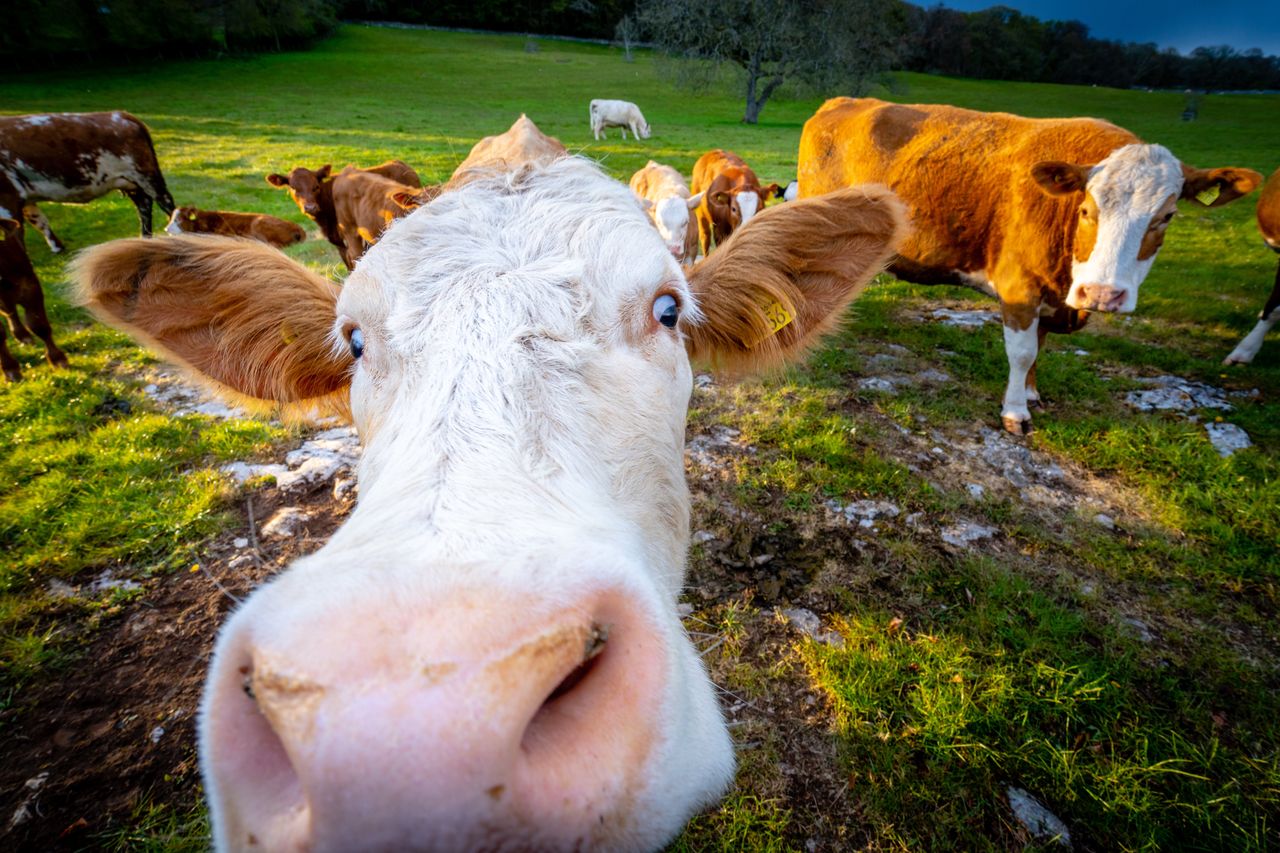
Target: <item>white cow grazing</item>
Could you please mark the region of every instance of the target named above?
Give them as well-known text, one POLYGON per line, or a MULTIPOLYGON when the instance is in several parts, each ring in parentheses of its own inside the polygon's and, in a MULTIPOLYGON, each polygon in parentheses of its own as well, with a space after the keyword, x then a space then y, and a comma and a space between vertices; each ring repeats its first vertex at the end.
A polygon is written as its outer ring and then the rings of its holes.
POLYGON ((364 445, 357 508, 327 544, 256 591, 221 628, 199 720, 199 747, 218 850, 653 850, 667 843, 694 812, 719 798, 733 776, 733 750, 709 678, 677 615, 689 540, 689 501, 683 470, 685 419, 692 386, 691 357, 747 366, 796 357, 837 322, 849 302, 886 260, 905 226, 902 205, 883 187, 850 188, 762 212, 686 276, 625 187, 580 157, 468 179, 406 217, 364 255, 341 289, 262 243, 207 236, 109 242, 85 252, 75 270, 84 299, 101 315, 241 396, 295 402, 347 396, 364 445))
POLYGON ((590 102, 589 115, 591 128, 594 138, 598 140, 605 137, 604 129, 608 127, 619 127, 625 141, 628 127, 637 139, 648 139, 651 134, 651 129, 636 104, 624 100, 594 99, 590 102))
POLYGON ((630 180, 631 189, 641 201, 671 253, 678 261, 692 263, 697 256, 698 244, 698 223, 689 214, 700 205, 703 193, 692 196, 681 174, 673 168, 650 160, 643 168, 635 173, 630 180))

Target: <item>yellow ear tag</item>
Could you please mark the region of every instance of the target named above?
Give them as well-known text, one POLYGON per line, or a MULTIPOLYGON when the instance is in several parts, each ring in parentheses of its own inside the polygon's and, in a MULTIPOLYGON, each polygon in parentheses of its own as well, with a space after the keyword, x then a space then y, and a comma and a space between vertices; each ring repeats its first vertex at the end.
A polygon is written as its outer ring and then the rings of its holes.
POLYGON ((195 212, 192 212, 188 214, 188 219, 192 221, 194 221, 198 218, 195 212))
POLYGON ((1219 196, 1221 191, 1220 187, 1216 182, 1209 187, 1195 195, 1195 199, 1203 205, 1208 206, 1212 204, 1219 196))
POLYGON ((753 348, 765 339, 775 334, 792 322, 794 318, 779 301, 775 301, 765 309, 765 316, 770 326, 770 332, 761 338, 749 344, 747 348, 753 348))

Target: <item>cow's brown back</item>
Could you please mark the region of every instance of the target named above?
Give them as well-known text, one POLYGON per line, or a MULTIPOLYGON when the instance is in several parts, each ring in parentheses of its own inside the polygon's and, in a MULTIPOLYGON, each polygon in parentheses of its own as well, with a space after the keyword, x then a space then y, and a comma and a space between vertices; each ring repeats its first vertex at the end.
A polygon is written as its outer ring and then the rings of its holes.
MULTIPOLYGON (((420 189, 423 185, 417 172, 401 160, 394 159, 362 170, 364 171, 382 176, 407 186, 420 189)), ((346 168, 358 168, 350 165, 346 168)))
POLYGON ((926 283, 945 281, 956 272, 993 271, 1001 256, 1017 251, 1021 265, 1051 279, 1069 274, 1068 225, 1077 205, 1070 198, 1046 196, 1031 178, 1030 167, 1043 160, 1061 160, 1085 165, 1100 162, 1117 148, 1140 141, 1131 132, 1094 118, 1030 119, 1004 113, 985 113, 942 105, 898 105, 874 99, 835 98, 826 102, 806 123, 801 138, 798 175, 801 198, 864 182, 886 184, 908 205, 912 227, 893 268, 906 277, 926 283))

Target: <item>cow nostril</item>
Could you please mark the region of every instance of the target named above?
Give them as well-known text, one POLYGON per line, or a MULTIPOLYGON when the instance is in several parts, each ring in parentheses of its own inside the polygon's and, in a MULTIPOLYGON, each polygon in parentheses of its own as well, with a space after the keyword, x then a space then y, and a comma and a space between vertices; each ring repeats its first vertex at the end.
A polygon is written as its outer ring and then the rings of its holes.
MULTIPOLYGON (((581 659, 556 685, 545 698, 529 723, 522 737, 522 747, 527 751, 551 729, 556 728, 555 720, 566 707, 576 698, 590 692, 587 688, 606 661, 605 653, 611 626, 607 625, 593 624, 586 635, 581 659)), ((590 705, 590 699, 584 700, 590 705)))

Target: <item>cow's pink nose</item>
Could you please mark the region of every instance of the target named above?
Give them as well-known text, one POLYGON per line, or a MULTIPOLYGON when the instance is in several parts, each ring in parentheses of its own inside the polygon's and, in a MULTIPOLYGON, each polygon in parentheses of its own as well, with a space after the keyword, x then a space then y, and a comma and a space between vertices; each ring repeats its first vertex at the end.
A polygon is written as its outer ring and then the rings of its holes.
POLYGON ((481 596, 397 618, 385 612, 340 610, 276 636, 246 625, 219 654, 206 699, 203 752, 223 843, 233 848, 333 850, 438 850, 585 847, 623 820, 638 784, 636 774, 655 742, 667 651, 657 632, 619 594, 611 593, 549 613, 528 603, 481 596))
POLYGON ((1109 285, 1093 284, 1087 284, 1080 287, 1082 297, 1074 307, 1079 309, 1103 312, 1113 312, 1120 311, 1124 306, 1128 298, 1128 291, 1122 288, 1117 288, 1109 285))

